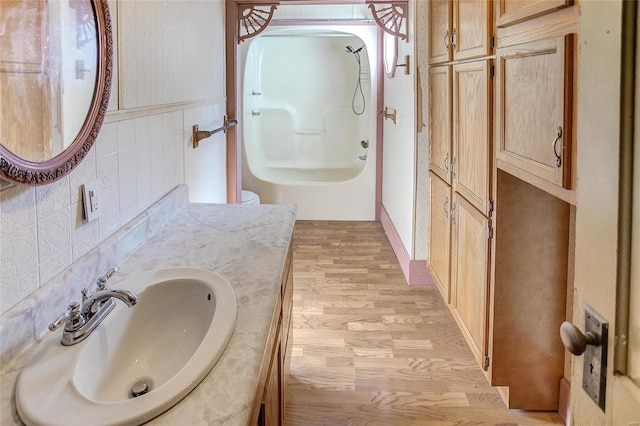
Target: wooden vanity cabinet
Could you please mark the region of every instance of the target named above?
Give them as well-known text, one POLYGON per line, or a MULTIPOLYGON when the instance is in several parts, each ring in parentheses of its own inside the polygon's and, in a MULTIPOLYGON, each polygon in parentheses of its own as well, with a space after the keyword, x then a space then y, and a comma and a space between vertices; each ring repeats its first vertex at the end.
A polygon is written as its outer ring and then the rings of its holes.
POLYGON ((290 368, 292 337, 291 329, 293 284, 292 261, 292 247, 289 248, 282 276, 282 284, 276 302, 261 366, 254 405, 248 425, 271 426, 278 426, 284 424, 284 415, 287 379, 289 375, 290 368))
POLYGON ((548 192, 562 194, 551 186, 571 189, 571 163, 573 124, 572 118, 573 108, 572 98, 573 82, 573 35, 569 35, 521 44, 499 50, 497 71, 498 89, 497 109, 498 121, 496 136, 498 147, 497 155, 498 167, 535 184, 546 185, 548 192))
POLYGON ((430 225, 429 228, 429 254, 427 264, 428 269, 437 287, 446 303, 450 304, 450 289, 451 223, 450 215, 452 206, 451 191, 451 187, 434 173, 430 171, 429 178, 430 197, 429 210, 430 225))
POLYGON ((436 0, 429 2, 429 64, 437 64, 453 60, 457 61, 485 56, 490 54, 493 48, 492 33, 492 1, 484 0, 436 0))

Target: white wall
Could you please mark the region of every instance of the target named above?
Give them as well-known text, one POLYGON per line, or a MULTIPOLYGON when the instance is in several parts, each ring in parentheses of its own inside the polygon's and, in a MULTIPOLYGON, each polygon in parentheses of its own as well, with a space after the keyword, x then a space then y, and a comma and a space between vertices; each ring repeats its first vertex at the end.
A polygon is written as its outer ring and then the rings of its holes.
MULTIPOLYGON (((408 42, 398 41, 398 63, 404 63, 405 55, 409 55, 412 62, 410 75, 404 75, 404 68, 398 68, 394 78, 384 77, 384 106, 397 111, 397 120, 395 126, 391 120, 384 120, 382 195, 382 203, 394 225, 411 259, 416 259, 416 243, 417 237, 414 232, 416 221, 426 219, 426 211, 420 213, 420 218, 416 212, 416 196, 425 197, 424 193, 417 196, 417 158, 415 104, 416 79, 415 28, 415 2, 409 2, 409 33, 408 42)), ((418 238, 421 238, 420 251, 421 258, 426 258, 426 232, 418 238)))
POLYGON ((148 2, 110 1, 116 52, 115 72, 109 110, 98 139, 86 158, 70 175, 52 184, 36 188, 12 187, 0 191, 0 314, 4 313, 30 293, 41 287, 179 184, 185 183, 185 168, 191 172, 200 168, 211 173, 196 173, 206 181, 205 190, 215 198, 226 191, 226 184, 220 172, 225 170, 224 140, 206 140, 213 148, 205 155, 200 151, 192 165, 193 153, 190 146, 192 124, 216 125, 222 120, 217 115, 224 110, 224 1, 170 0, 148 2), (82 224, 80 186, 94 179, 100 180, 101 217, 88 224, 82 224))

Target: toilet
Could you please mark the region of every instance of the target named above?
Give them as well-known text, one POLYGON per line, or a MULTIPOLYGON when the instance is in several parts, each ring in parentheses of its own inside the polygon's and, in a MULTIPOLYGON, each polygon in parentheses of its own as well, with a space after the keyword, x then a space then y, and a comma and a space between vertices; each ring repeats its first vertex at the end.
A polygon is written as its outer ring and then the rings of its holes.
POLYGON ((251 191, 246 190, 242 190, 241 194, 242 200, 242 204, 260 204, 260 200, 259 196, 255 193, 251 191))

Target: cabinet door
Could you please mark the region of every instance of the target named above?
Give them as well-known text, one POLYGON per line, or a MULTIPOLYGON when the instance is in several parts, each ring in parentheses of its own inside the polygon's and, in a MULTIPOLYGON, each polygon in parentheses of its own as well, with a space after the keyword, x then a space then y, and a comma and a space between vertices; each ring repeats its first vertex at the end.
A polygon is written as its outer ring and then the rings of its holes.
POLYGON ((498 18, 497 27, 504 27, 538 17, 545 14, 550 13, 561 8, 573 5, 574 0, 499 0, 498 11, 498 18))
POLYGON ((508 171, 508 167, 501 167, 501 162, 530 174, 535 179, 539 179, 564 188, 570 188, 570 160, 572 137, 573 37, 569 35, 553 39, 523 44, 498 52, 498 128, 496 134, 498 141, 498 166, 508 171))
POLYGON ((430 169, 446 182, 451 185, 451 179, 450 166, 452 157, 451 148, 451 112, 452 108, 451 99, 451 66, 429 67, 429 122, 430 130, 429 135, 430 165, 430 169))
POLYGON ((429 64, 433 64, 451 61, 451 26, 450 28, 452 8, 450 0, 433 0, 429 2, 429 64))
POLYGON ((281 381, 282 375, 281 352, 281 347, 279 338, 273 353, 266 384, 263 399, 264 408, 261 414, 262 421, 258 422, 260 426, 277 426, 283 424, 282 389, 282 385, 281 381))
POLYGON ((453 59, 456 60, 468 59, 487 55, 491 53, 490 41, 489 39, 491 26, 491 8, 492 2, 487 0, 455 0, 453 8, 453 26, 452 30, 451 43, 453 50, 453 59))
POLYGON ((450 247, 451 239, 450 214, 452 203, 450 186, 433 173, 430 173, 429 177, 430 189, 429 220, 429 254, 427 264, 429 271, 446 303, 450 304, 450 247))
POLYGON ((474 356, 480 365, 486 370, 488 366, 485 361, 488 351, 487 344, 488 340, 489 264, 490 259, 489 242, 490 233, 488 219, 478 211, 458 194, 454 194, 454 201, 452 215, 453 243, 451 294, 451 310, 474 356))
POLYGON ((485 215, 489 215, 490 183, 492 157, 491 110, 492 78, 489 73, 493 61, 478 61, 460 64, 456 64, 453 68, 453 148, 452 173, 453 189, 462 195, 485 215))

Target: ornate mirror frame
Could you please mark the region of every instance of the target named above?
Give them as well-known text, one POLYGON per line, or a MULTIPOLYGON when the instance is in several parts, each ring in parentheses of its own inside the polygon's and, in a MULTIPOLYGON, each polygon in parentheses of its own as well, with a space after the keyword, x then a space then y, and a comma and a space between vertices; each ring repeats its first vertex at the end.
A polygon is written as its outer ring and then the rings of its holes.
POLYGON ((39 162, 26 160, 12 153, 0 142, 0 178, 7 181, 21 185, 36 186, 48 184, 62 178, 79 165, 95 142, 107 111, 108 103, 111 91, 113 59, 113 43, 110 11, 108 5, 108 0, 91 0, 96 23, 97 49, 97 72, 93 98, 86 117, 78 134, 68 148, 60 154, 48 160, 39 162))

